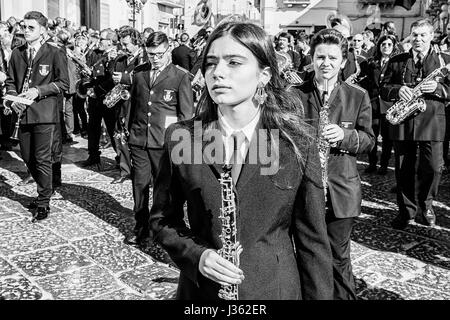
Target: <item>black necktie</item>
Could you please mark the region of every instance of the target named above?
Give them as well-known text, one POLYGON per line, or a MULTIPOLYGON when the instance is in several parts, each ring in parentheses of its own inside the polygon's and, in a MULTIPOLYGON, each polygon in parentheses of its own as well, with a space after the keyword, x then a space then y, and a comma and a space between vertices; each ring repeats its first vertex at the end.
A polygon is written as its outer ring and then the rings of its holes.
POLYGON ((34 57, 34 53, 35 49, 32 47, 31 46, 29 50, 28 65, 30 67, 32 65, 34 57))
POLYGON ((417 56, 417 61, 415 65, 417 72, 417 81, 419 81, 419 83, 422 79, 423 67, 423 58, 421 53, 420 52, 417 56))
POLYGON ((232 164, 232 168, 231 173, 234 184, 236 185, 241 171, 244 160, 242 156, 241 149, 242 144, 245 142, 245 136, 243 132, 241 131, 237 131, 232 134, 233 140, 233 144, 234 148, 232 158, 231 160, 232 164))

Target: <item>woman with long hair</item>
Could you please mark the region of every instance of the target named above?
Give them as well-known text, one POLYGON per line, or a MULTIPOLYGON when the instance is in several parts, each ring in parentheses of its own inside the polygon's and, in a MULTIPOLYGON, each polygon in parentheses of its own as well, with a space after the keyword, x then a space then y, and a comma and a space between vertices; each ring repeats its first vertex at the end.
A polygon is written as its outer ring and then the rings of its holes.
POLYGON ((234 287, 232 299, 331 299, 333 291, 331 254, 324 217, 324 201, 317 147, 309 127, 302 119, 301 102, 284 90, 278 71, 276 58, 272 42, 263 29, 253 24, 240 22, 224 22, 213 31, 205 47, 202 71, 207 85, 199 104, 197 116, 190 120, 171 125, 166 132, 164 151, 154 189, 154 200, 149 219, 154 238, 169 254, 181 271, 177 295, 178 299, 219 299, 218 293, 234 287), (184 214, 183 205, 187 201, 187 215, 184 214))
MULTIPOLYGON (((380 97, 380 85, 387 67, 390 57, 398 53, 396 49, 397 41, 394 35, 387 34, 380 37, 377 43, 374 56, 368 61, 367 78, 364 87, 368 92, 371 100, 372 108, 372 127, 375 137, 376 142, 380 133, 382 137, 382 151, 380 159, 380 167, 377 172, 383 175, 387 173, 387 169, 393 146, 393 142, 389 138, 388 130, 389 126, 385 117, 387 109, 393 104, 383 101, 380 97)), ((366 173, 376 172, 377 168, 376 166, 378 161, 377 152, 377 143, 374 147, 368 154, 369 165, 365 170, 366 173)))

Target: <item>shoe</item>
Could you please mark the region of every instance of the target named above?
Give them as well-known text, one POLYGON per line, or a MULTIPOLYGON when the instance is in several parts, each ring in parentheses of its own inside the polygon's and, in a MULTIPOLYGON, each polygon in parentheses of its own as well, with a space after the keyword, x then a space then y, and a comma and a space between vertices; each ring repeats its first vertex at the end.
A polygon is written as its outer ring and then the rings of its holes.
POLYGON ((399 216, 397 216, 392 220, 391 225, 394 229, 400 230, 404 230, 406 227, 414 222, 414 219, 409 219, 407 220, 399 216))
POLYGON ((382 175, 386 175, 388 171, 387 167, 382 166, 378 169, 377 174, 382 175))
POLYGON ((24 179, 18 183, 18 186, 24 186, 31 183, 35 182, 35 181, 31 175, 31 174, 27 176, 24 179))
POLYGON ((100 159, 101 158, 96 158, 88 157, 88 159, 84 161, 83 160, 80 164, 81 167, 87 167, 99 164, 101 162, 100 159))
POLYGON ((370 165, 363 171, 366 173, 372 173, 376 171, 377 169, 376 165, 370 165))
POLYGON ((38 208, 37 199, 34 199, 32 202, 27 205, 27 208, 31 210, 34 210, 38 208))
POLYGON ((112 184, 121 184, 125 181, 131 177, 127 175, 125 176, 120 176, 115 178, 111 183, 112 184))
POLYGON ((130 235, 125 237, 124 242, 126 244, 134 246, 142 246, 148 238, 150 236, 146 235, 147 236, 138 235, 134 233, 135 234, 130 235))
POLYGON ((421 224, 433 227, 436 225, 436 217, 434 212, 432 209, 428 209, 424 212, 422 212, 422 214, 417 216, 416 222, 420 223, 421 224))
POLYGON ((47 205, 47 207, 38 207, 36 211, 33 215, 32 223, 33 222, 34 222, 46 219, 47 218, 50 211, 50 209, 47 205))

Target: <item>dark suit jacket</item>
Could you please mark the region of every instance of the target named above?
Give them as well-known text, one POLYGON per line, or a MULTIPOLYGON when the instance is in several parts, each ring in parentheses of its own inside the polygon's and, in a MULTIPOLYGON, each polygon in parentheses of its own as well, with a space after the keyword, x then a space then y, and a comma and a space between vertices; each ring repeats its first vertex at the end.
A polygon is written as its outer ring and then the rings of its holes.
MULTIPOLYGON (((371 105, 368 93, 358 86, 349 84, 341 81, 330 94, 329 102, 330 106, 329 113, 330 123, 340 125, 344 132, 344 138, 335 148, 331 148, 328 163, 328 181, 329 193, 336 217, 341 218, 354 217, 359 215, 361 211, 361 184, 356 162, 357 154, 361 154, 372 150, 375 140, 372 128, 371 105)), ((314 85, 313 79, 310 79, 301 86, 290 88, 300 96, 305 112, 305 118, 314 128, 318 128, 319 114, 321 103, 318 92, 314 85)))
POLYGON ((191 70, 192 66, 193 68, 194 61, 192 61, 191 53, 191 49, 185 45, 181 45, 172 50, 172 60, 173 64, 177 65, 187 70, 191 70))
POLYGON ((391 104, 387 102, 381 101, 380 96, 380 85, 384 78, 385 73, 387 68, 387 64, 386 62, 382 68, 381 61, 372 58, 368 61, 367 76, 366 81, 363 80, 362 87, 368 91, 371 100, 372 106, 372 119, 376 119, 380 118, 381 114, 385 114, 387 110, 391 104))
MULTIPOLYGON (((443 141, 445 136, 445 106, 450 99, 450 78, 447 74, 447 77, 439 77, 438 86, 434 93, 423 95, 427 106, 426 110, 413 117, 411 117, 399 125, 390 125, 390 137, 392 140, 425 141, 443 141)), ((412 50, 401 53, 391 58, 388 64, 381 87, 381 98, 385 100, 394 102, 399 100, 399 91, 402 85, 406 85, 412 87, 416 85, 415 81, 414 70, 415 70, 412 50)), ((436 69, 440 67, 440 63, 437 52, 432 48, 430 52, 425 58, 423 64, 423 78, 436 69)), ((441 55, 447 65, 450 61, 450 55, 443 53, 441 55)))
MULTIPOLYGON (((261 164, 244 164, 235 190, 238 210, 237 236, 244 249, 240 257, 240 268, 244 271, 245 279, 239 287, 239 299, 331 299, 333 291, 331 256, 324 217, 324 202, 317 147, 305 138, 301 152, 306 160, 306 165, 299 165, 291 148, 280 138, 279 151, 280 155, 280 170, 273 176, 260 174, 261 164), (295 251, 291 239, 295 240, 295 251)), ((219 212, 221 205, 221 188, 218 178, 222 169, 220 164, 178 164, 172 157, 179 138, 170 139, 174 131, 193 137, 194 119, 170 126, 165 137, 164 153, 161 162, 160 170, 155 183, 153 203, 150 220, 155 239, 161 244, 181 270, 177 297, 181 299, 195 299, 210 300, 218 299, 217 294, 220 286, 204 277, 198 270, 199 259, 206 249, 218 249, 223 246, 220 239, 221 227, 219 212), (185 224, 183 206, 186 200, 189 226, 185 224)), ((203 147, 207 146, 210 140, 205 133, 203 147)), ((194 162, 195 152, 186 159, 194 162)), ((257 139, 252 139, 252 144, 257 143, 257 139)), ((202 134, 198 134, 197 138, 202 139, 202 134)))
MULTIPOLYGON (((44 43, 35 55, 29 87, 38 89, 39 93, 39 97, 35 100, 36 102, 29 106, 24 112, 21 124, 58 123, 58 107, 57 96, 65 92, 69 87, 69 81, 66 55, 64 51, 48 43, 44 43)), ((26 44, 13 50, 10 61, 8 71, 8 76, 6 82, 7 94, 18 95, 22 90, 28 67, 27 46, 26 44)))
POLYGON ((129 139, 129 144, 151 148, 162 148, 164 141, 164 133, 166 128, 171 124, 175 122, 192 118, 194 112, 194 108, 192 90, 188 72, 170 63, 159 75, 153 85, 150 84, 150 63, 141 65, 138 72, 134 73, 132 83, 130 90, 131 95, 131 99, 124 103, 126 118, 130 134, 129 139))

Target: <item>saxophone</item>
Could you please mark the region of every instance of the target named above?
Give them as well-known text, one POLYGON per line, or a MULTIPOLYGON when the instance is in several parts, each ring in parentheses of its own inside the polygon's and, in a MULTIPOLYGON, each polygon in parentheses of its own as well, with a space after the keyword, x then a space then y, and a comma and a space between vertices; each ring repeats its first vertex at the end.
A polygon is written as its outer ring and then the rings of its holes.
MULTIPOLYGON (((107 93, 103 101, 107 108, 111 108, 115 106, 120 100, 129 100, 131 96, 129 90, 128 92, 129 86, 122 84, 119 83, 110 91, 107 93)), ((139 48, 132 56, 128 58, 128 65, 131 65, 139 55, 143 52, 143 48, 139 48)))
POLYGON ((323 131, 326 126, 330 124, 329 117, 329 104, 328 97, 329 99, 328 86, 328 79, 324 79, 323 104, 321 109, 319 113, 319 140, 318 144, 319 152, 320 163, 322 168, 322 181, 324 190, 325 202, 327 195, 328 169, 328 160, 331 147, 335 147, 336 143, 329 144, 331 143, 323 137, 323 131))
POLYGON ((418 84, 412 89, 413 95, 412 99, 406 101, 401 99, 388 109, 386 113, 386 119, 393 125, 397 125, 403 122, 405 119, 414 114, 422 112, 426 110, 426 105, 425 100, 421 97, 422 95, 421 89, 422 89, 424 83, 428 81, 435 80, 440 76, 445 76, 444 73, 445 70, 450 70, 450 64, 448 64, 436 69, 432 72, 418 84))
MULTIPOLYGON (((231 165, 224 165, 220 178, 222 202, 219 217, 222 223, 222 231, 220 237, 223 245, 221 249, 218 250, 218 254, 223 258, 229 261, 238 267, 239 267, 240 261, 239 257, 242 252, 242 248, 237 239, 237 229, 236 220, 237 216, 236 203, 233 187, 233 182, 231 174, 231 165)), ((218 295, 221 299, 228 300, 238 300, 238 284, 230 284, 228 285, 222 285, 218 295)))

